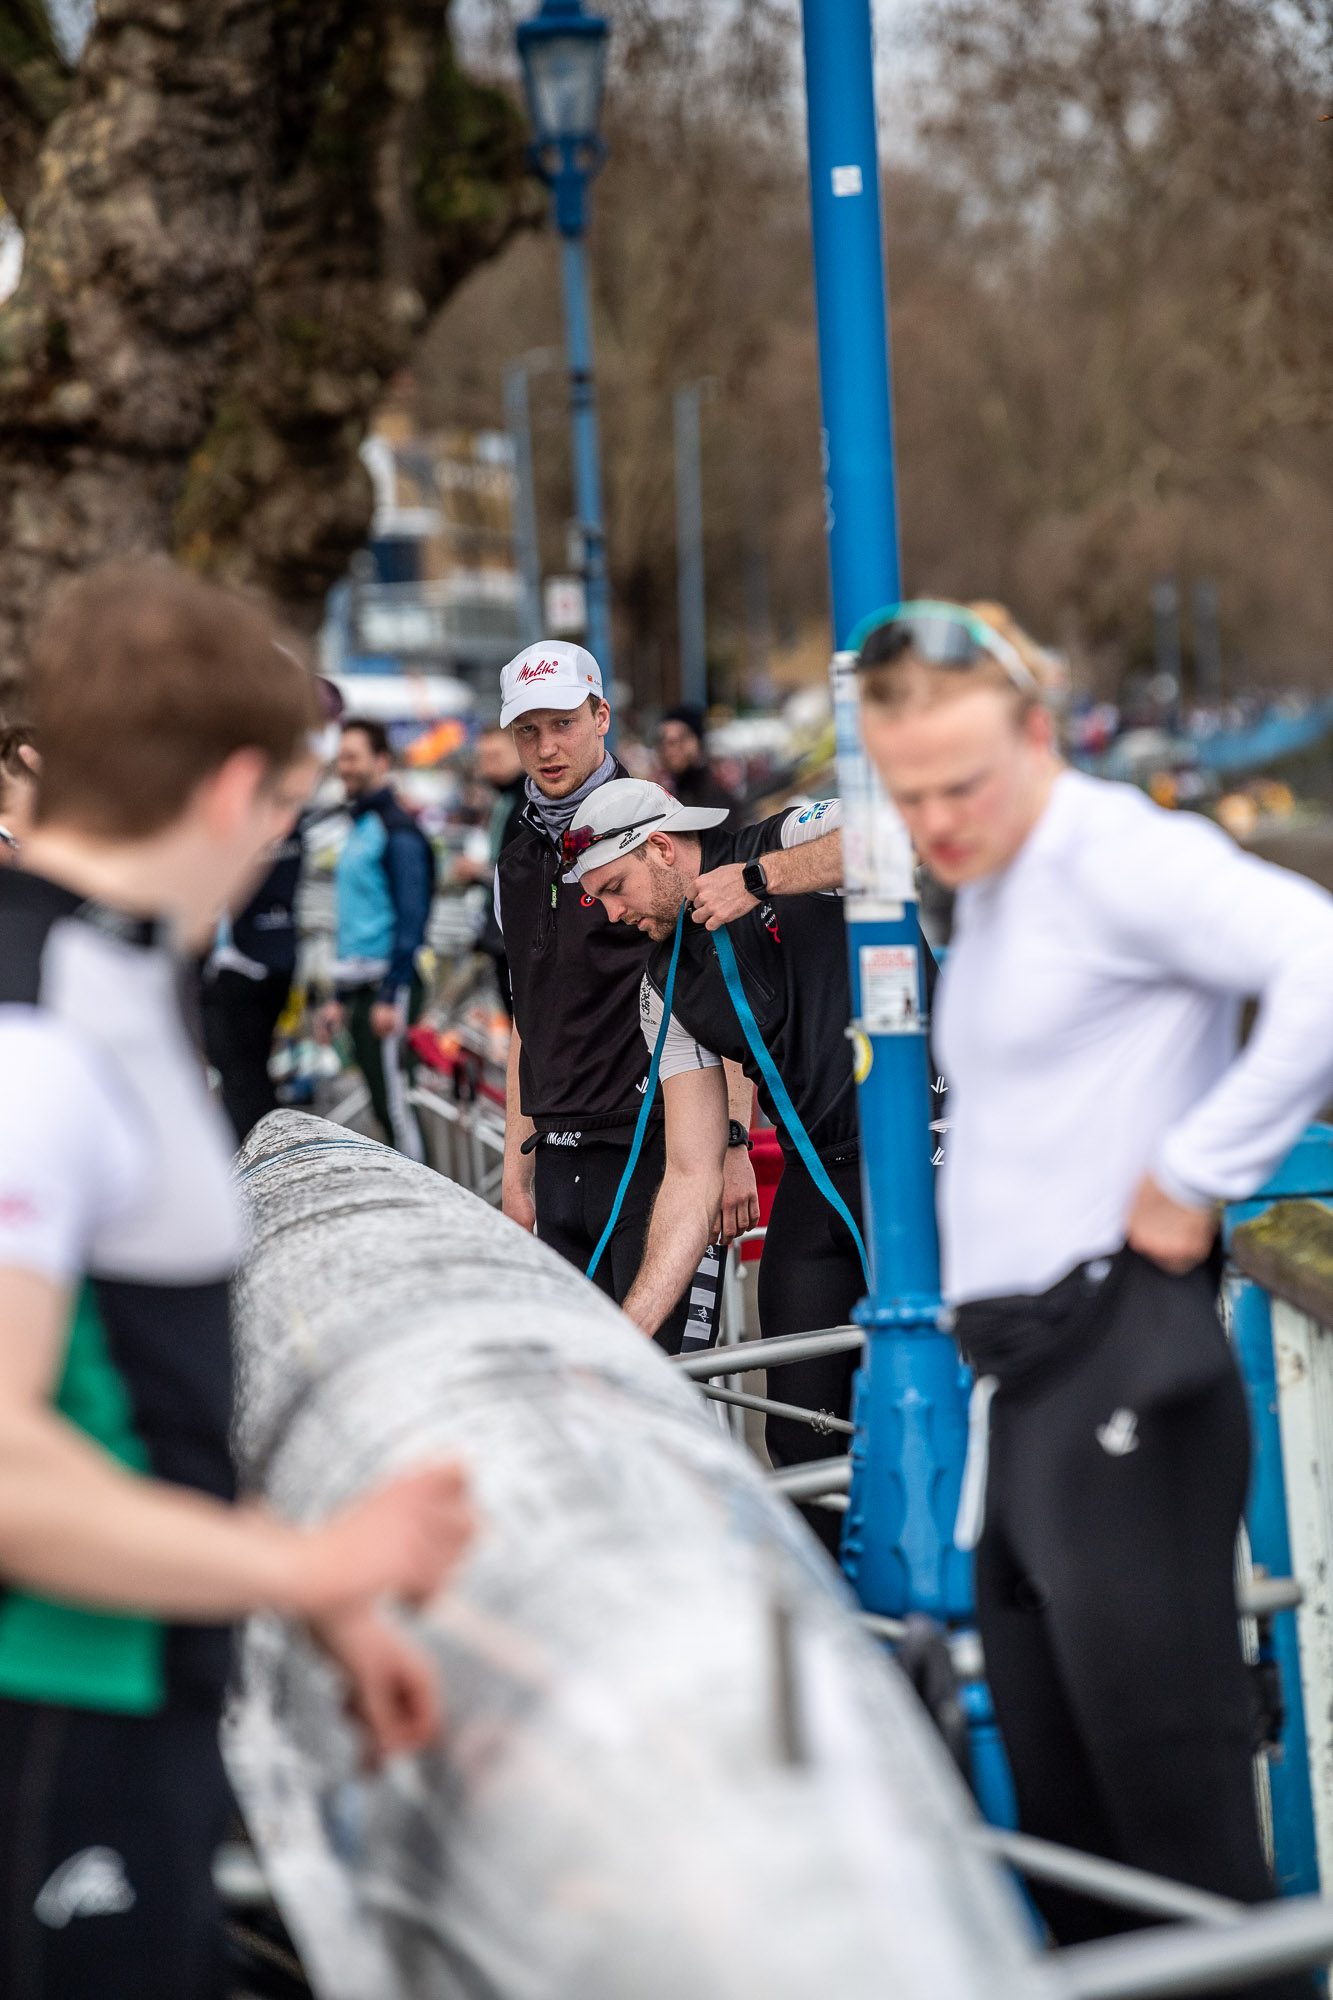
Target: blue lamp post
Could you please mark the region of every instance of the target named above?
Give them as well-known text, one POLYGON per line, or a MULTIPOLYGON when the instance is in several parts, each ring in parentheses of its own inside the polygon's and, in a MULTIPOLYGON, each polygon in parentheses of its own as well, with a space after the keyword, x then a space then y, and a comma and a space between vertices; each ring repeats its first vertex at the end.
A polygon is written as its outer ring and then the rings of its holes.
POLYGON ((608 24, 602 17, 584 13, 580 0, 544 0, 539 13, 518 25, 517 42, 534 139, 529 153, 535 170, 552 190, 554 217, 560 236, 566 342, 570 382, 576 508, 583 540, 588 642, 609 688, 613 669, 591 323, 585 244, 588 185, 604 164, 607 149, 598 132, 604 86, 608 24))

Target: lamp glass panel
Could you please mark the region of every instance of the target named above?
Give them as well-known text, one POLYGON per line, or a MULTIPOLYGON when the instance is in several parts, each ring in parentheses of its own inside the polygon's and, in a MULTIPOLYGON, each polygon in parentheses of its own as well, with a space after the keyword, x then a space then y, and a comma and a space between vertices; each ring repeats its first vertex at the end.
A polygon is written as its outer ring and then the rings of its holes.
POLYGON ((599 123, 605 70, 605 44, 602 37, 559 34, 532 41, 525 53, 528 83, 534 122, 539 139, 588 137, 595 134, 599 123))

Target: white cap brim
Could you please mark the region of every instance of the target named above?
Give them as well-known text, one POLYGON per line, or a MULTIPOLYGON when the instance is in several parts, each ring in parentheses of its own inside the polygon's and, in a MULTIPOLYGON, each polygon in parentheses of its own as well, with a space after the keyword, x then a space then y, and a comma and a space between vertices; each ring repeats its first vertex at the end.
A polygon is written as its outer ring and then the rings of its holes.
POLYGON ((577 689, 556 686, 534 685, 502 706, 499 727, 504 728, 522 715, 536 709, 575 710, 593 695, 603 699, 599 691, 590 686, 577 689))
POLYGON ((677 812, 666 814, 655 824, 646 824, 625 844, 625 837, 599 842, 582 855, 574 868, 561 877, 566 884, 577 884, 589 870, 600 867, 643 844, 654 832, 672 834, 702 830, 716 826, 729 817, 730 808, 681 808, 677 812))

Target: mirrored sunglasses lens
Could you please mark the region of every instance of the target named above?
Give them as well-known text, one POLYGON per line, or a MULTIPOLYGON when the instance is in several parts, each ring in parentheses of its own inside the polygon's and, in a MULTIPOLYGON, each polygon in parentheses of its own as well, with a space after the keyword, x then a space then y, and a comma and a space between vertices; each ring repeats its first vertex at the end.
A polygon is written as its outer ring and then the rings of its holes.
POLYGON ((910 624, 912 647, 922 658, 941 665, 966 664, 976 658, 979 649, 972 635, 959 620, 940 615, 915 617, 910 624))

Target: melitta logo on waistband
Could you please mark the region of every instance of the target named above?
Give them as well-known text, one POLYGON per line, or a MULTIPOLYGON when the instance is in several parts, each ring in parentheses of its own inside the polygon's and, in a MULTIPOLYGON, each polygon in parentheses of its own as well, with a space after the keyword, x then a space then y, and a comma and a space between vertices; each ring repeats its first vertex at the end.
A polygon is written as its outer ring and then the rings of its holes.
POLYGON ((517 676, 518 681, 522 682, 555 675, 559 669, 559 662, 543 659, 533 663, 528 661, 521 667, 517 676))

